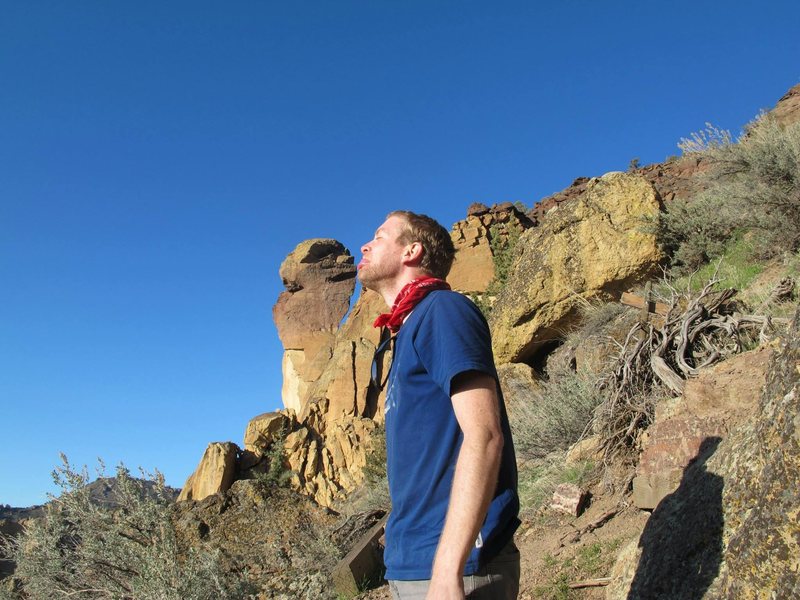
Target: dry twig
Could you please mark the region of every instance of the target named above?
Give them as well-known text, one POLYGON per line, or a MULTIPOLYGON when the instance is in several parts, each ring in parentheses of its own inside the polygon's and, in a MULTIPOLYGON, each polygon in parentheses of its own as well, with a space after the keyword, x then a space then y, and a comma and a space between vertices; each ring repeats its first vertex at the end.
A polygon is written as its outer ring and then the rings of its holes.
POLYGON ((605 586, 609 585, 612 579, 611 577, 604 577, 600 578, 579 581, 568 584, 567 588, 574 589, 578 589, 592 587, 598 587, 605 586))
POLYGON ((700 370, 742 350, 756 340, 765 342, 774 324, 767 315, 739 315, 737 303, 733 299, 737 292, 733 289, 715 290, 719 280, 715 274, 699 293, 680 292, 668 285, 671 296, 662 327, 656 327, 651 323, 637 322, 630 330, 621 348, 613 371, 598 383, 607 394, 607 400, 598 407, 593 424, 594 430, 600 432, 604 461, 607 467, 614 458, 637 447, 641 434, 652 421, 654 414, 654 389, 663 388, 677 394, 682 394, 686 379, 697 376, 700 370))

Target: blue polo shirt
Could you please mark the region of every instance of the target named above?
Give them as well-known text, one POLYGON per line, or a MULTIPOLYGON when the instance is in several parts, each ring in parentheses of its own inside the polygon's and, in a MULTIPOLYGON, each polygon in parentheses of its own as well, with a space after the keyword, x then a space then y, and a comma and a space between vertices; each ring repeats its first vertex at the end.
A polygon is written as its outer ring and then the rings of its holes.
MULTIPOLYGON (((430 579, 433 560, 445 521, 456 462, 463 437, 451 404, 450 387, 454 376, 467 371, 477 371, 489 374, 497 381, 488 326, 482 314, 469 299, 455 292, 442 290, 429 293, 415 308, 397 334, 387 388, 385 411, 388 477, 393 509, 386 526, 386 546, 384 554, 387 579, 402 580, 430 579)), ((498 483, 486 518, 465 567, 465 575, 473 574, 509 542, 519 524, 516 463, 506 411, 498 383, 502 428, 504 442, 498 483)))

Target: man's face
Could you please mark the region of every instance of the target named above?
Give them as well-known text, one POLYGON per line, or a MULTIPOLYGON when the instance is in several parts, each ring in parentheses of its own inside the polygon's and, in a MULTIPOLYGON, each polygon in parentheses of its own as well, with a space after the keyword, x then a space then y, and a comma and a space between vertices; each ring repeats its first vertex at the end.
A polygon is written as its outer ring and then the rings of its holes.
POLYGON ((400 216, 392 216, 387 219, 377 230, 373 239, 361 247, 362 258, 358 265, 358 278, 364 287, 380 292, 385 283, 391 284, 401 271, 404 246, 398 240, 405 228, 405 221, 400 216))

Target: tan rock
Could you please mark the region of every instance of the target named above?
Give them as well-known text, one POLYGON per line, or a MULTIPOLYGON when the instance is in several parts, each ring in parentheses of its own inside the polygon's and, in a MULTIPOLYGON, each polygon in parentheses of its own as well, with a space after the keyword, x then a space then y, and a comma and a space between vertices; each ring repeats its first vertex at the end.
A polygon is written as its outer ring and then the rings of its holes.
POLYGON ((779 124, 784 125, 789 125, 800 121, 800 83, 793 87, 780 99, 775 107, 771 112, 779 124))
POLYGON ((448 277, 448 281, 453 288, 461 291, 484 292, 495 275, 493 257, 489 241, 488 230, 477 216, 470 216, 463 221, 456 223, 453 228, 451 235, 457 251, 451 271, 448 277))
POLYGON ((320 466, 319 445, 316 440, 312 440, 309 445, 306 460, 306 464, 305 469, 302 475, 305 481, 315 481, 317 476, 320 474, 320 466))
POLYGON ((302 410, 301 396, 309 382, 316 380, 319 374, 308 370, 313 364, 312 360, 320 351, 329 353, 340 322, 350 307, 350 301, 355 285, 356 269, 349 251, 339 242, 329 239, 312 239, 300 243, 286 258, 280 268, 280 274, 286 289, 279 297, 273 309, 273 317, 285 351, 301 351, 302 357, 294 352, 283 361, 285 383, 282 391, 285 406, 302 410))
POLYGON ((491 316, 495 357, 500 362, 532 362, 539 351, 558 340, 578 320, 578 302, 598 298, 611 298, 654 271, 662 257, 654 236, 643 231, 644 219, 658 215, 659 203, 654 188, 643 177, 621 173, 609 173, 601 178, 590 181, 584 193, 549 214, 539 226, 523 233, 520 242, 521 249, 508 282, 498 297, 491 316))
POLYGON ((451 233, 451 237, 456 249, 456 253, 453 265, 447 279, 453 289, 464 292, 484 293, 495 275, 495 270, 491 240, 492 231, 497 235, 506 236, 513 232, 519 234, 532 225, 531 221, 510 202, 484 210, 484 205, 470 207, 467 218, 454 224, 451 233))
POLYGON ((602 456, 601 443, 599 437, 595 435, 581 440, 573 445, 567 453, 565 460, 565 464, 572 465, 582 462, 591 461, 593 462, 601 460, 602 456))
POLYGON ((314 496, 315 500, 322 506, 328 507, 332 507, 339 493, 339 488, 334 482, 324 477, 322 473, 318 473, 313 481, 315 485, 316 489, 314 496))
POLYGON ((292 486, 296 489, 301 488, 303 484, 301 479, 300 474, 305 472, 305 463, 307 454, 305 448, 300 448, 292 452, 287 455, 287 460, 290 470, 298 475, 296 485, 294 481, 292 486))
POLYGON ((307 397, 307 393, 309 385, 309 381, 300 375, 307 359, 304 350, 285 350, 282 361, 282 382, 281 395, 285 407, 290 408, 298 412, 302 412, 302 400, 307 397))
POLYGON ((229 489, 234 480, 236 472, 236 462, 239 449, 237 445, 231 442, 213 442, 207 447, 196 470, 187 480, 179 496, 177 501, 188 500, 199 501, 209 496, 229 489))
POLYGON ((698 417, 719 416, 730 423, 737 423, 750 416, 757 407, 759 398, 766 381, 766 374, 774 349, 767 347, 760 349, 740 354, 703 371, 697 378, 687 380, 683 395, 686 412, 698 417))
POLYGON ((292 428, 292 421, 290 417, 279 411, 260 414, 248 423, 244 437, 244 443, 245 449, 257 454, 262 454, 267 450, 271 443, 282 435, 287 435, 292 428))
POLYGON ((324 418, 326 423, 333 422, 355 416, 368 416, 373 417, 382 412, 383 397, 369 398, 369 385, 373 355, 379 339, 380 331, 371 326, 375 319, 380 313, 387 310, 385 303, 379 295, 370 291, 364 291, 337 335, 331 356, 319 356, 314 359, 312 368, 321 372, 320 376, 309 388, 306 403, 314 399, 326 398, 328 405, 324 418), (320 369, 317 363, 323 363, 320 369))
POLYGON ((303 447, 306 441, 308 440, 309 432, 306 427, 300 427, 300 428, 286 435, 285 440, 285 447, 288 453, 294 453, 303 447))

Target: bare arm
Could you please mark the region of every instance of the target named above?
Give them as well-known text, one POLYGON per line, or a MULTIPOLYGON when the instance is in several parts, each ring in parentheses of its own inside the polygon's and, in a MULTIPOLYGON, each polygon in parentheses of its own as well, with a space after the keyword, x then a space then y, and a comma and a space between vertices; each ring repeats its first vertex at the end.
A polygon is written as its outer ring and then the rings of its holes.
POLYGON ((464 598, 462 574, 466 561, 478 535, 496 487, 503 444, 503 435, 500 427, 499 406, 495 379, 488 374, 471 371, 460 375, 452 383, 451 398, 456 418, 463 433, 463 441, 458 455, 445 524, 435 556, 431 584, 427 598, 434 599, 464 598))

